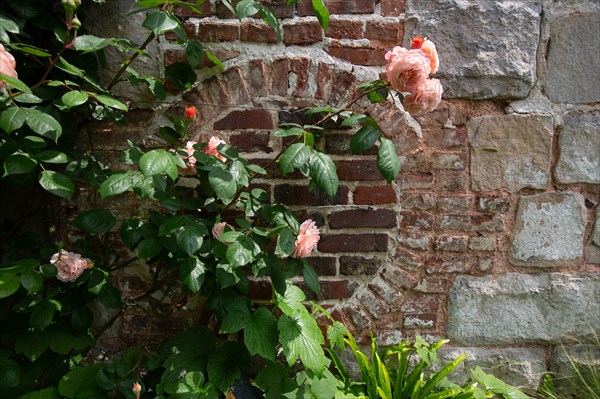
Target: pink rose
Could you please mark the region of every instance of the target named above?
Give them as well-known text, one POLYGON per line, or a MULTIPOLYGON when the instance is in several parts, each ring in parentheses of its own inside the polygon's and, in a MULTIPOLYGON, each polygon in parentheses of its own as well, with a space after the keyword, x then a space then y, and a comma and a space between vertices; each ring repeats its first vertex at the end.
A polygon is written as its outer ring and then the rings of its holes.
POLYGON ((194 146, 198 143, 194 141, 188 141, 184 150, 187 154, 187 162, 186 162, 189 167, 193 168, 196 162, 197 161, 193 155, 195 151, 194 146))
POLYGON ((299 229, 299 233, 297 238, 295 242, 295 246, 293 254, 291 256, 294 258, 303 258, 308 257, 316 246, 320 238, 318 229, 315 224, 312 220, 308 219, 301 224, 299 229))
POLYGON ((412 49, 419 49, 424 52, 427 57, 430 61, 431 73, 434 74, 438 71, 439 65, 439 59, 436 48, 435 44, 431 41, 426 38, 421 38, 417 35, 413 40, 411 46, 412 49))
POLYGON ((443 91, 442 85, 438 79, 428 79, 421 83, 415 92, 405 97, 403 105, 406 111, 413 115, 419 115, 433 110, 440 104, 443 91))
POLYGON ((82 258, 80 254, 69 252, 61 249, 60 253, 53 254, 49 262, 57 268, 57 280, 64 282, 74 282, 83 272, 85 270, 93 267, 93 263, 90 259, 82 258))
POLYGON ((387 79, 393 89, 402 92, 410 92, 415 91, 418 86, 427 79, 431 71, 430 61, 422 50, 409 50, 401 54, 392 56, 386 68, 386 73, 387 79))
MULTIPOLYGON (((5 50, 4 46, 0 43, 0 73, 9 76, 13 78, 17 78, 16 66, 16 62, 13 56, 5 50)), ((0 90, 7 86, 6 82, 0 79, 0 90)))
POLYGON ((227 161, 225 157, 218 153, 217 147, 221 144, 225 144, 225 142, 218 137, 214 136, 212 136, 209 140, 207 147, 202 151, 207 154, 215 157, 220 160, 224 162, 227 161))
POLYGON ((408 50, 402 47, 396 46, 390 51, 389 51, 385 54, 385 58, 387 62, 387 66, 388 65, 398 57, 402 55, 408 51, 408 50))

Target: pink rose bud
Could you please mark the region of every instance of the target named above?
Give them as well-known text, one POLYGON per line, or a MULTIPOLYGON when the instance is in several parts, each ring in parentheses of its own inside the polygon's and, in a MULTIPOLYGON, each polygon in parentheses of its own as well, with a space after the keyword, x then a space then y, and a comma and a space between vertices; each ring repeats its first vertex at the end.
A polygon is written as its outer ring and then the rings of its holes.
POLYGON ((196 107, 192 106, 188 107, 186 107, 185 112, 185 116, 187 120, 191 120, 195 118, 197 113, 197 111, 196 107))
POLYGON ((308 257, 316 246, 320 238, 319 231, 314 222, 310 218, 301 224, 299 229, 299 233, 297 238, 295 242, 295 246, 293 254, 291 256, 294 258, 303 258, 308 257))
POLYGON ((207 144, 207 147, 202 151, 209 155, 213 156, 220 160, 224 162, 226 161, 226 158, 220 154, 219 153, 217 149, 217 147, 221 144, 225 144, 225 142, 218 137, 214 136, 212 136, 207 144))
POLYGON ((59 253, 53 254, 49 262, 57 268, 57 279, 62 282, 74 282, 83 272, 85 270, 93 267, 93 263, 90 259, 82 258, 80 254, 69 252, 62 249, 59 253))
POLYGON ((439 59, 435 45, 435 44, 426 38, 422 38, 417 35, 413 40, 411 45, 411 49, 419 49, 424 52, 430 61, 431 73, 434 74, 438 71, 439 65, 439 59))
POLYGON ((139 399, 142 388, 140 384, 136 381, 133 385, 132 388, 132 392, 137 396, 135 397, 139 399))
POLYGON ((438 79, 428 79, 419 86, 415 92, 405 97, 403 104, 406 111, 413 115, 419 115, 435 110, 441 101, 443 90, 441 83, 438 79))
MULTIPOLYGON (((16 66, 16 62, 13 56, 5 50, 4 46, 0 43, 0 73, 8 76, 13 78, 17 78, 16 66)), ((0 79, 0 90, 7 86, 6 82, 0 79)))
POLYGON ((386 77, 392 88, 401 92, 414 92, 418 86, 426 80, 431 72, 431 64, 429 59, 423 51, 419 50, 409 50, 404 52, 390 55, 386 68, 386 77))
MULTIPOLYGON (((184 150, 187 154, 187 159, 186 163, 189 167, 193 168, 195 164, 197 161, 194 157, 193 155, 195 151, 194 147, 192 147, 198 143, 194 141, 188 141, 184 150)), ((185 161, 186 157, 181 156, 185 161)))

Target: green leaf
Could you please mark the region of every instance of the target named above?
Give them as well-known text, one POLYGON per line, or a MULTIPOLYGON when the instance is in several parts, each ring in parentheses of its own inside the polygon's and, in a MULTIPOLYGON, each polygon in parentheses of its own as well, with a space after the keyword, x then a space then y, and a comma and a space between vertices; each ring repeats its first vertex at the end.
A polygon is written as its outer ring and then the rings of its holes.
POLYGON ((0 113, 0 128, 6 132, 9 133, 22 127, 25 122, 27 117, 27 113, 26 109, 17 107, 9 107, 0 113))
POLYGON ((204 265, 198 258, 194 257, 189 257, 182 265, 180 271, 180 277, 185 287, 189 289, 193 293, 199 292, 205 279, 205 269, 204 265))
POLYGON ((303 270, 303 277, 306 284, 311 291, 313 291, 316 295, 320 295, 320 285, 318 276, 316 272, 308 263, 304 263, 303 270))
POLYGON ((117 172, 113 174, 101 184, 99 191, 102 198, 106 198, 106 197, 120 194, 129 191, 143 180, 142 172, 136 171, 128 170, 126 171, 117 172))
POLYGON ((13 274, 5 274, 0 276, 0 299, 10 296, 16 292, 19 288, 21 284, 19 277, 13 274))
POLYGON ((303 135, 306 131, 300 127, 292 126, 294 127, 286 128, 281 128, 274 132, 272 136, 279 137, 283 137, 296 136, 303 135))
POLYGON ((223 70, 224 68, 224 64, 213 54, 209 51, 205 50, 205 54, 208 59, 215 64, 215 65, 218 69, 223 70))
POLYGON ((166 173, 173 180, 177 179, 178 173, 177 165, 173 157, 173 155, 163 149, 156 149, 145 154, 140 158, 139 165, 141 172, 147 177, 166 173))
POLYGON ((259 355, 272 361, 276 361, 277 336, 278 338, 277 324, 277 320, 271 312, 265 308, 258 308, 252 316, 249 322, 245 327, 244 332, 244 342, 251 355, 259 355))
POLYGON ((0 80, 4 81, 16 89, 22 92, 27 93, 31 93, 31 91, 29 87, 23 82, 17 78, 6 75, 7 74, 0 73, 0 80))
POLYGON ((150 30, 157 36, 170 31, 176 30, 179 26, 179 21, 172 15, 166 12, 156 10, 152 10, 148 12, 143 24, 141 25, 150 30))
POLYGON ((58 387, 59 394, 68 398, 79 398, 81 394, 85 392, 85 398, 101 397, 104 396, 104 390, 96 384, 96 374, 103 365, 99 363, 95 364, 93 363, 83 367, 77 366, 70 370, 60 381, 58 387))
POLYGON ((246 265, 250 263, 255 260, 256 255, 260 254, 260 247, 249 237, 244 237, 239 240, 234 242, 228 246, 226 253, 226 257, 228 262, 232 265, 237 267, 246 265))
POLYGON ((20 396, 19 395, 19 399, 61 399, 61 397, 58 393, 55 387, 48 388, 38 391, 32 391, 20 396))
POLYGON ((114 39, 110 38, 102 38, 87 34, 78 36, 75 41, 75 50, 81 51, 85 53, 90 52, 95 52, 106 47, 115 43, 114 39))
POLYGON ((208 178, 210 186, 216 194, 218 198, 225 202, 231 200, 235 196, 237 189, 237 184, 231 173, 228 170, 220 168, 213 168, 209 173, 208 178))
MULTIPOLYGON (((189 64, 176 62, 170 65, 165 68, 165 76, 172 81, 179 90, 186 90, 192 87, 196 80, 197 76, 193 68, 189 64)), ((209 57, 210 52, 206 52, 207 57, 209 57)))
POLYGON ((57 172, 49 170, 45 170, 40 173, 39 178, 39 182, 42 187, 47 191, 53 194, 64 198, 70 200, 74 192, 75 188, 73 183, 71 179, 57 172))
POLYGON ((312 6, 316 16, 323 30, 323 31, 327 31, 329 24, 329 18, 330 16, 328 11, 322 0, 312 0, 312 6))
POLYGON ((146 238, 138 245, 137 252, 137 258, 143 259, 154 258, 160 254, 162 250, 162 246, 159 240, 155 238, 146 238))
POLYGON ((261 17, 265 23, 272 27, 276 35, 277 41, 280 42, 283 40, 282 32, 279 20, 272 10, 265 6, 261 6, 259 11, 261 17))
POLYGON ((366 151, 372 147, 380 136, 380 131, 377 127, 369 126, 364 126, 355 133, 352 137, 350 143, 350 147, 353 153, 356 154, 366 151))
POLYGON ((95 93, 91 93, 99 102, 109 107, 122 111, 128 111, 128 107, 124 104, 118 100, 112 97, 95 93))
POLYGON ((3 370, 0 374, 0 390, 5 390, 9 388, 15 388, 19 386, 21 377, 21 371, 19 365, 14 361, 7 358, 0 358, 0 370, 3 370))
POLYGON ((42 302, 34 308, 30 315, 30 323, 32 327, 43 330, 51 323, 54 316, 55 306, 47 301, 42 302))
POLYGON ((109 283, 106 283, 102 288, 99 297, 101 303, 106 307, 112 309, 118 309, 122 308, 122 304, 120 292, 118 289, 109 283))
POLYGON ((315 320, 306 312, 297 312, 291 317, 284 315, 280 316, 278 323, 279 337, 285 356, 290 367, 295 363, 299 356, 304 366, 314 372, 317 376, 321 376, 325 369, 325 356, 321 346, 324 342, 322 334, 315 320))
POLYGON ((43 102, 44 100, 32 94, 28 93, 21 93, 12 98, 17 102, 23 104, 39 104, 43 102))
POLYGON ((230 302, 225 304, 226 311, 227 311, 222 321, 220 329, 220 333, 236 333, 245 328, 251 321, 251 308, 246 298, 240 296, 235 298, 230 302))
POLYGON ((189 257, 193 256, 195 252, 199 250, 202 245, 203 241, 203 237, 207 231, 199 227, 193 226, 183 226, 176 234, 176 240, 178 247, 184 251, 189 257))
POLYGON ((36 271, 30 269, 29 271, 22 273, 20 277, 22 286, 27 290, 29 294, 33 294, 39 292, 43 287, 43 283, 44 281, 42 275, 36 271))
POLYGON ((36 156, 38 160, 45 163, 58 164, 63 164, 69 162, 69 157, 64 153, 60 151, 54 150, 46 150, 37 154, 36 156))
POLYGON ((204 49, 201 43, 195 40, 191 40, 185 43, 185 52, 189 63, 192 68, 196 68, 201 61, 203 57, 204 53, 204 49))
POLYGON ((395 147, 393 142, 385 137, 380 137, 380 144, 377 156, 377 165, 379 170, 388 183, 392 182, 395 179, 399 172, 401 167, 400 161, 397 155, 395 147))
POLYGON ((4 164, 5 175, 20 174, 27 173, 35 169, 37 162, 33 159, 30 158, 29 154, 15 154, 9 156, 5 159, 4 164))
POLYGON ((143 223, 140 219, 136 218, 131 218, 124 221, 120 227, 119 232, 121 239, 125 244, 130 249, 134 247, 139 241, 142 237, 141 227, 143 223))
POLYGON ((330 342, 332 347, 336 346, 341 349, 345 349, 345 343, 344 339, 345 335, 349 333, 347 328, 342 323, 338 321, 334 321, 331 325, 328 326, 327 331, 327 337, 330 342))
POLYGON ((247 353, 244 347, 240 343, 229 341, 223 344, 216 355, 212 356, 208 362, 207 368, 209 380, 222 392, 226 392, 228 388, 232 386, 233 382, 241 376, 240 365, 245 365, 248 360, 247 353))
POLYGON ((59 137, 62 135, 62 127, 58 121, 53 117, 36 109, 26 108, 26 115, 27 117, 25 123, 29 127, 36 133, 41 136, 57 142, 59 137))
POLYGON ((257 386, 264 391, 266 391, 265 399, 280 399, 285 396, 283 394, 291 392, 298 387, 295 381, 289 377, 288 369, 283 364, 269 362, 266 367, 261 369, 254 381, 257 386))
POLYGON ((75 107, 84 104, 89 100, 89 96, 86 92, 82 92, 77 90, 73 90, 66 93, 61 97, 61 102, 69 108, 75 107))
POLYGON ((98 234, 107 232, 111 230, 116 222, 115 218, 110 211, 103 209, 93 209, 81 213, 71 222, 74 226, 88 234, 98 234))
POLYGON ((241 20, 241 19, 255 15, 261 8, 261 4, 253 0, 242 0, 235 6, 235 14, 237 18, 241 20))
POLYGON ((313 151, 310 158, 310 166, 309 170, 311 179, 317 186, 321 190, 326 193, 329 197, 333 198, 337 192, 339 183, 335 165, 329 156, 323 153, 313 151))
POLYGON ((309 160, 311 155, 311 151, 309 147, 302 143, 293 144, 285 150, 280 159, 280 167, 283 175, 290 173, 297 169, 301 169, 309 160))
POLYGON ((295 242, 296 238, 294 232, 289 228, 283 228, 279 233, 277 238, 277 242, 275 252, 275 254, 283 258, 290 256, 294 252, 295 242))

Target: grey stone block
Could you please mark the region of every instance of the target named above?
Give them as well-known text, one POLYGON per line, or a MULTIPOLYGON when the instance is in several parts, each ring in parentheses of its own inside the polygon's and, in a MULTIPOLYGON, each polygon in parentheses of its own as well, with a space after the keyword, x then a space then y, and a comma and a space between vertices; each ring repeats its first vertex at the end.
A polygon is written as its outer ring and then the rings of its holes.
MULTIPOLYGON (((570 113, 565 119, 559 138, 559 158, 555 170, 555 178, 560 183, 600 183, 600 113, 596 112, 592 113, 570 113)), ((596 73, 600 76, 600 68, 596 73)))
POLYGON ((440 68, 436 76, 443 82, 445 98, 467 97, 474 99, 513 99, 526 97, 536 81, 536 53, 539 41, 539 34, 541 7, 541 0, 532 0, 524 2, 476 1, 452 0, 406 0, 405 46, 409 45, 412 36, 426 36, 435 43, 440 57, 440 68))
POLYGON ((552 273, 545 273, 537 275, 509 273, 498 277, 488 276, 481 277, 459 276, 455 281, 448 294, 448 315, 446 334, 452 343, 470 345, 536 343, 556 343, 568 336, 587 337, 594 329, 597 334, 600 330, 600 273, 576 273, 572 274, 552 273))
POLYGON ((475 118, 468 122, 467 126, 471 150, 471 183, 473 191, 490 191, 500 189, 516 192, 525 187, 541 189, 546 188, 550 178, 551 149, 552 145, 552 118, 536 115, 507 115, 505 116, 492 116, 475 118))
POLYGON ((550 362, 550 370, 554 376, 553 380, 554 386, 561 397, 568 398, 581 398, 588 397, 591 391, 586 391, 586 384, 598 393, 600 388, 598 377, 600 374, 600 344, 593 345, 583 345, 559 346, 553 351, 550 362), (595 372, 596 377, 593 376, 595 372))
POLYGON ((573 192, 566 192, 562 193, 545 193, 520 198, 514 229, 514 236, 511 244, 509 260, 513 265, 543 267, 557 266, 577 262, 583 256, 583 242, 586 225, 586 211, 583 195, 573 192))

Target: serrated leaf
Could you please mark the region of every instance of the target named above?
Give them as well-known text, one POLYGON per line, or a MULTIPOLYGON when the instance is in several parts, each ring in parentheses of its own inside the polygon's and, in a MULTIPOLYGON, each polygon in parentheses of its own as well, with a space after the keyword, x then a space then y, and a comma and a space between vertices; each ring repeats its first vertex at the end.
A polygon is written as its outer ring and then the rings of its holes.
POLYGON ((280 166, 283 176, 294 171, 294 170, 302 168, 309 160, 311 155, 311 151, 309 147, 302 143, 295 143, 290 146, 285 150, 280 159, 280 166))
POLYGON ((223 201, 227 201, 232 199, 235 195, 237 190, 237 184, 231 173, 228 170, 220 168, 213 168, 209 173, 208 178, 210 186, 213 190, 219 199, 223 201))
POLYGON ((81 213, 71 222, 74 226, 87 233, 92 234, 98 234, 110 231, 115 224, 116 220, 110 211, 103 209, 93 209, 81 213))
POLYGON ((9 133, 22 127, 26 120, 27 116, 27 112, 24 108, 14 107, 10 107, 0 113, 0 128, 6 132, 9 133))
POLYGON ((317 376, 321 376, 325 369, 325 357, 324 352, 321 346, 324 342, 322 334, 315 320, 311 318, 307 311, 305 312, 297 312, 291 317, 284 315, 280 316, 278 323, 279 337, 285 356, 290 367, 300 358, 304 366, 314 372, 317 376))
POLYGON ((16 292, 19 288, 21 284, 19 277, 13 274, 5 274, 0 276, 0 299, 10 296, 16 292))
POLYGON ((37 162, 33 159, 30 158, 29 154, 14 154, 7 157, 4 162, 4 167, 5 175, 20 174, 27 173, 35 169, 37 162))
POLYGON ((181 280, 185 287, 189 289, 193 293, 199 292, 205 279, 205 269, 204 265, 198 258, 194 257, 190 257, 181 265, 180 272, 180 276, 181 280))
POLYGON ((342 323, 338 321, 334 321, 327 329, 327 337, 330 342, 332 347, 338 346, 337 347, 343 350, 345 347, 344 337, 349 332, 347 328, 342 323))
POLYGON ((203 241, 204 230, 195 226, 183 226, 176 234, 176 240, 178 247, 184 251, 188 256, 193 256, 195 252, 199 250, 202 245, 203 241))
POLYGON ((70 108, 78 106, 84 104, 89 100, 89 96, 86 92, 82 92, 77 90, 73 90, 64 94, 61 98, 62 103, 70 108))
POLYGON ((227 311, 222 321, 220 329, 220 333, 236 333, 245 328, 251 322, 251 309, 247 299, 241 296, 235 298, 230 302, 224 305, 227 311))
POLYGON ((276 353, 278 333, 277 326, 277 320, 271 312, 265 308, 258 308, 252 316, 249 322, 245 327, 244 332, 244 342, 251 355, 259 355, 269 360, 276 361, 276 353))
POLYGON ((64 198, 70 200, 74 192, 75 187, 71 179, 57 172, 48 170, 45 170, 40 173, 38 181, 43 188, 47 191, 53 194, 64 198))
POLYGON ((381 136, 379 149, 377 155, 377 165, 380 172, 389 184, 391 182, 396 178, 400 170, 401 166, 393 141, 381 136))
POLYGON ((170 14, 166 12, 155 10, 150 10, 147 14, 142 26, 150 30, 157 36, 170 31, 176 30, 179 26, 179 21, 175 17, 170 14))
POLYGON ((339 183, 335 165, 329 156, 323 153, 312 151, 310 158, 310 165, 309 170, 311 179, 317 186, 321 190, 326 193, 329 197, 333 198, 337 192, 339 183))
POLYGON ((244 237, 228 246, 226 253, 226 257, 228 262, 232 265, 237 267, 246 265, 252 262, 255 258, 260 252, 260 247, 249 237, 244 237))
POLYGON ((217 354, 210 357, 207 367, 209 380, 222 392, 226 392, 228 388, 232 386, 233 382, 241 376, 240 365, 245 365, 248 360, 247 353, 244 347, 239 343, 231 341, 227 341, 222 345, 217 354))
POLYGON ((356 154, 366 151, 372 147, 380 136, 380 131, 377 127, 369 126, 364 126, 355 133, 352 137, 350 143, 350 147, 353 153, 356 154))
POLYGON ((101 184, 99 191, 102 198, 106 198, 106 197, 120 194, 129 191, 143 180, 142 172, 128 170, 126 171, 117 172, 112 175, 101 184))
POLYGON ((291 392, 298 387, 296 381, 289 377, 288 369, 282 364, 269 362, 266 367, 262 368, 255 379, 254 382, 259 388, 266 392, 265 399, 280 399, 285 396, 283 394, 291 392))

